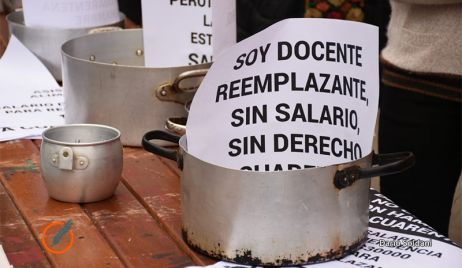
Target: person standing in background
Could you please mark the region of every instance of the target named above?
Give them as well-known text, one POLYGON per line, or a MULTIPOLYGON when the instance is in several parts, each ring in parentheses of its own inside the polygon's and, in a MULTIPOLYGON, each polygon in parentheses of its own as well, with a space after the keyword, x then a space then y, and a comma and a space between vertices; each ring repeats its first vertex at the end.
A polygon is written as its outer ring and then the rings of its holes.
POLYGON ((415 166, 406 172, 381 178, 381 192, 403 208, 407 210, 442 234, 448 236, 448 225, 454 192, 461 170, 461 147, 462 79, 462 0, 391 0, 392 13, 388 29, 388 42, 381 54, 381 62, 383 66, 381 95, 380 100, 379 149, 381 153, 404 151, 413 151, 417 160, 415 166))
MULTIPOLYGON (((390 10, 388 1, 378 0, 294 0, 287 1, 275 0, 236 0, 237 26, 237 41, 240 41, 254 34, 279 21, 288 18, 300 18, 304 17, 342 19, 357 21, 361 21, 375 25, 380 28, 380 47, 382 48, 386 40, 385 33, 386 26, 389 18, 390 10)), ((142 26, 141 9, 141 0, 118 0, 119 9, 126 15, 129 21, 138 26, 142 26)))
POLYGON ((125 27, 128 28, 136 28, 141 26, 142 25, 141 14, 141 0, 118 0, 119 11, 123 12, 126 17, 125 22, 125 27))

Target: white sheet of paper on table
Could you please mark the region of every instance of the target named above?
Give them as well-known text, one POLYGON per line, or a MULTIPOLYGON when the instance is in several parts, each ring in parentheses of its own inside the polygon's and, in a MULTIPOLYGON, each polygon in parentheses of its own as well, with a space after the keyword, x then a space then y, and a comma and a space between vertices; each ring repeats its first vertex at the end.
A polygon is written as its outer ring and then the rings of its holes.
MULTIPOLYGON (((312 268, 333 268, 376 267, 386 268, 407 267, 432 268, 436 267, 453 268, 459 268, 462 260, 462 249, 456 246, 435 240, 431 241, 432 246, 428 247, 404 246, 406 239, 418 241, 429 241, 426 238, 373 228, 368 228, 371 233, 368 237, 370 242, 366 242, 364 246, 357 251, 338 260, 332 260, 327 262, 295 267, 312 268), (387 238, 394 238, 397 243, 402 243, 403 246, 390 247, 377 245, 377 241, 391 241, 387 238)), ((260 266, 250 266, 221 261, 214 264, 203 267, 210 268, 260 268, 260 266)), ((202 266, 191 266, 187 268, 198 268, 202 266)))
MULTIPOLYGON (((449 239, 438 233, 429 226, 405 210, 399 207, 386 197, 372 190, 372 192, 369 209, 369 224, 367 240, 364 245, 354 252, 339 259, 317 264, 301 266, 307 268, 332 268, 365 267, 376 268, 380 267, 384 268, 407 267, 432 268, 436 267, 453 268, 459 268, 462 261, 462 248, 456 245, 449 239)), ((222 261, 206 267, 209 268, 249 268, 252 266, 241 265, 222 261)))
POLYGON ((379 92, 378 61, 378 28, 372 25, 348 21, 317 19, 288 19, 275 24, 226 50, 213 64, 194 97, 188 117, 187 127, 188 149, 189 153, 205 161, 227 168, 266 171, 293 169, 306 166, 326 166, 350 161, 368 155, 372 150, 372 142, 377 113, 379 92), (344 93, 345 78, 354 93, 344 93), (338 115, 334 122, 333 116, 327 117, 327 113, 338 115), (331 90, 334 83, 340 90, 331 90), (291 56, 286 55, 291 46, 291 56), (280 84, 277 91, 275 80, 280 84), (317 83, 315 92, 314 79, 317 83))
MULTIPOLYGON (((332 261, 330 262, 322 263, 303 266, 283 266, 286 268, 299 268, 303 267, 310 268, 353 268, 354 266, 337 261, 332 261)), ((214 264, 206 266, 190 266, 186 268, 200 268, 198 267, 205 268, 263 268, 260 266, 254 266, 244 265, 233 263, 222 261, 221 261, 214 264)))
POLYGON ((8 89, 11 90, 16 90, 27 89, 34 86, 38 86, 44 88, 57 88, 59 85, 48 70, 35 55, 31 52, 13 35, 12 35, 7 48, 0 60, 0 73, 2 78, 0 86, 4 90, 8 89))
POLYGON ((9 262, 7 257, 1 244, 0 245, 0 267, 5 268, 13 268, 13 266, 9 264, 9 262))
POLYGON ((1 76, 0 93, 2 97, 0 99, 0 141, 9 140, 20 138, 33 138, 39 136, 43 130, 52 126, 60 125, 64 124, 64 111, 63 107, 64 101, 62 89, 44 65, 13 35, 10 39, 8 46, 3 56, 0 60, 0 72, 1 76))
POLYGON ((83 28, 100 26, 112 24, 120 20, 117 0, 31 0, 22 0, 22 4, 24 12, 25 26, 56 28, 64 28, 68 29, 73 28, 83 28))

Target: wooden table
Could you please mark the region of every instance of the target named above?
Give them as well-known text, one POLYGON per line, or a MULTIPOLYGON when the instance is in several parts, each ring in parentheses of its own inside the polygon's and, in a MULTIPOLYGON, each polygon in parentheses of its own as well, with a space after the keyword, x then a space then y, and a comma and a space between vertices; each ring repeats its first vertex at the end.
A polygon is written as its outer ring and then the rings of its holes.
MULTIPOLYGON (((17 140, 9 142, 0 142, 0 243, 3 247, 10 263, 15 267, 183 267, 191 265, 205 265, 217 262, 192 251, 181 238, 180 172, 173 161, 158 158, 140 148, 128 147, 124 148, 124 166, 122 180, 113 197, 105 201, 83 205, 60 202, 49 198, 40 173, 40 140, 17 140), (56 246, 48 245, 50 249, 63 254, 58 254, 48 251, 41 240, 45 235, 45 244, 56 235, 64 223, 72 221, 71 228, 56 246), (71 232, 75 238, 71 244, 71 232), (66 252, 67 245, 72 245, 66 252), (54 220, 61 224, 53 224, 54 220)), ((0 57, 5 49, 8 35, 4 12, 0 14, 0 57)), ((139 27, 128 21, 126 28, 139 27)))
POLYGON ((49 198, 40 173, 40 140, 16 140, 0 143, 0 241, 11 264, 15 267, 184 267, 190 265, 205 265, 217 262, 191 250, 181 238, 180 172, 173 161, 162 159, 147 152, 140 148, 124 147, 124 163, 122 179, 113 197, 104 201, 86 204, 63 203, 49 198), (65 224, 71 221, 71 229, 52 247, 52 240, 65 224), (50 252, 40 240, 45 236, 45 243, 49 249, 61 254, 50 252))

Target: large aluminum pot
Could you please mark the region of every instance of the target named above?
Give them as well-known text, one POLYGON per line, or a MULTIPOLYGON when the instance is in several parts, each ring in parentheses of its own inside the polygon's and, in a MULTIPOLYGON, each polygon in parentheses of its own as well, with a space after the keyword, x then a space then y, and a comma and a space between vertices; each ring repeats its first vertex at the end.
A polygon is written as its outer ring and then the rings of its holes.
POLYGON ((140 139, 144 133, 151 129, 158 129, 163 127, 167 118, 172 117, 186 117, 186 112, 183 105, 191 100, 210 64, 206 64, 165 68, 144 67, 142 30, 136 29, 92 34, 74 39, 67 42, 62 46, 63 56, 63 83, 65 99, 65 123, 93 123, 110 125, 119 129, 122 133, 122 141, 124 145, 140 146, 140 139))
POLYGON ((205 162, 188 153, 186 135, 180 138, 168 132, 158 131, 150 131, 143 138, 143 146, 148 151, 177 161, 183 172, 181 182, 182 210, 182 230, 184 240, 193 248, 209 256, 242 264, 255 265, 295 265, 321 262, 341 257, 358 249, 367 239, 369 194, 370 181, 364 178, 395 173, 406 169, 414 164, 413 153, 398 153, 382 155, 371 154, 356 161, 326 167, 274 172, 257 172, 228 169, 205 162), (165 140, 179 143, 180 148, 178 153, 156 145, 150 140, 165 140), (377 164, 381 166, 370 167, 377 164))
POLYGON ((108 126, 87 124, 77 124, 73 125, 66 125, 51 128, 43 132, 42 136, 41 155, 41 172, 49 195, 53 198, 61 201, 82 203, 98 201, 110 197, 114 192, 119 183, 121 177, 123 162, 123 156, 122 145, 120 141, 120 132, 116 129, 108 126))
POLYGON ((123 27, 125 17, 124 14, 120 13, 120 18, 118 22, 108 25, 103 25, 98 27, 66 29, 56 28, 34 27, 29 27, 24 24, 24 15, 22 10, 10 13, 6 18, 9 28, 10 33, 14 35, 30 50, 40 59, 52 74, 57 81, 62 81, 61 54, 61 47, 63 43, 73 38, 85 35, 96 28, 111 26, 123 27))

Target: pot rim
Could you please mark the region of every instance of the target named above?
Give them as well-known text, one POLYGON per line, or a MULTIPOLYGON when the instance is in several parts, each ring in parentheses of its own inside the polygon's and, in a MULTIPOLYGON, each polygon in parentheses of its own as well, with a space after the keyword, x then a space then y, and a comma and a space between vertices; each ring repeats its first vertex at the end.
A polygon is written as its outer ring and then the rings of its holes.
POLYGON ((6 17, 7 22, 13 24, 18 27, 24 28, 29 30, 46 31, 66 32, 73 31, 88 31, 96 28, 112 26, 119 25, 123 23, 125 19, 125 14, 119 11, 119 19, 115 22, 98 26, 88 27, 65 28, 52 27, 36 26, 26 26, 24 20, 24 11, 20 10, 18 11, 14 11, 8 14, 6 17))
MULTIPOLYGON (((147 70, 159 71, 160 70, 172 70, 185 68, 193 66, 199 69, 204 68, 209 68, 212 62, 208 63, 204 63, 192 65, 182 65, 166 67, 154 67, 135 65, 118 64, 116 65, 109 63, 96 61, 92 61, 88 59, 74 56, 69 52, 68 53, 69 48, 67 47, 71 46, 71 43, 77 40, 85 38, 89 38, 102 35, 123 34, 131 32, 139 32, 143 33, 143 28, 137 28, 135 29, 124 29, 120 31, 99 32, 86 35, 71 39, 65 42, 61 46, 61 52, 63 57, 71 59, 80 62, 90 64, 94 64, 105 67, 114 68, 119 68, 147 70)), ((145 47, 140 47, 143 51, 145 47)), ((144 50, 142 55, 144 56, 144 50)))
POLYGON ((294 169, 290 170, 274 171, 265 171, 245 170, 235 169, 217 165, 206 161, 188 152, 187 145, 187 135, 185 134, 180 137, 178 144, 181 149, 179 154, 186 154, 190 157, 194 158, 206 165, 214 166, 220 169, 225 170, 229 172, 242 172, 253 173, 274 174, 297 173, 304 173, 308 170, 312 171, 315 170, 326 169, 330 169, 334 168, 340 170, 353 165, 364 162, 367 159, 372 159, 374 152, 373 150, 361 158, 358 159, 325 166, 317 166, 309 168, 294 169))
POLYGON ((42 134, 42 138, 43 142, 47 142, 53 144, 68 146, 88 146, 106 144, 115 141, 119 140, 121 136, 121 132, 117 129, 113 127, 105 125, 97 124, 68 124, 64 125, 52 127, 46 130, 42 134), (72 127, 78 127, 95 128, 99 128, 109 130, 115 133, 114 137, 108 139, 90 142, 65 142, 54 139, 52 139, 46 136, 52 132, 58 131, 61 129, 71 128, 72 127))

